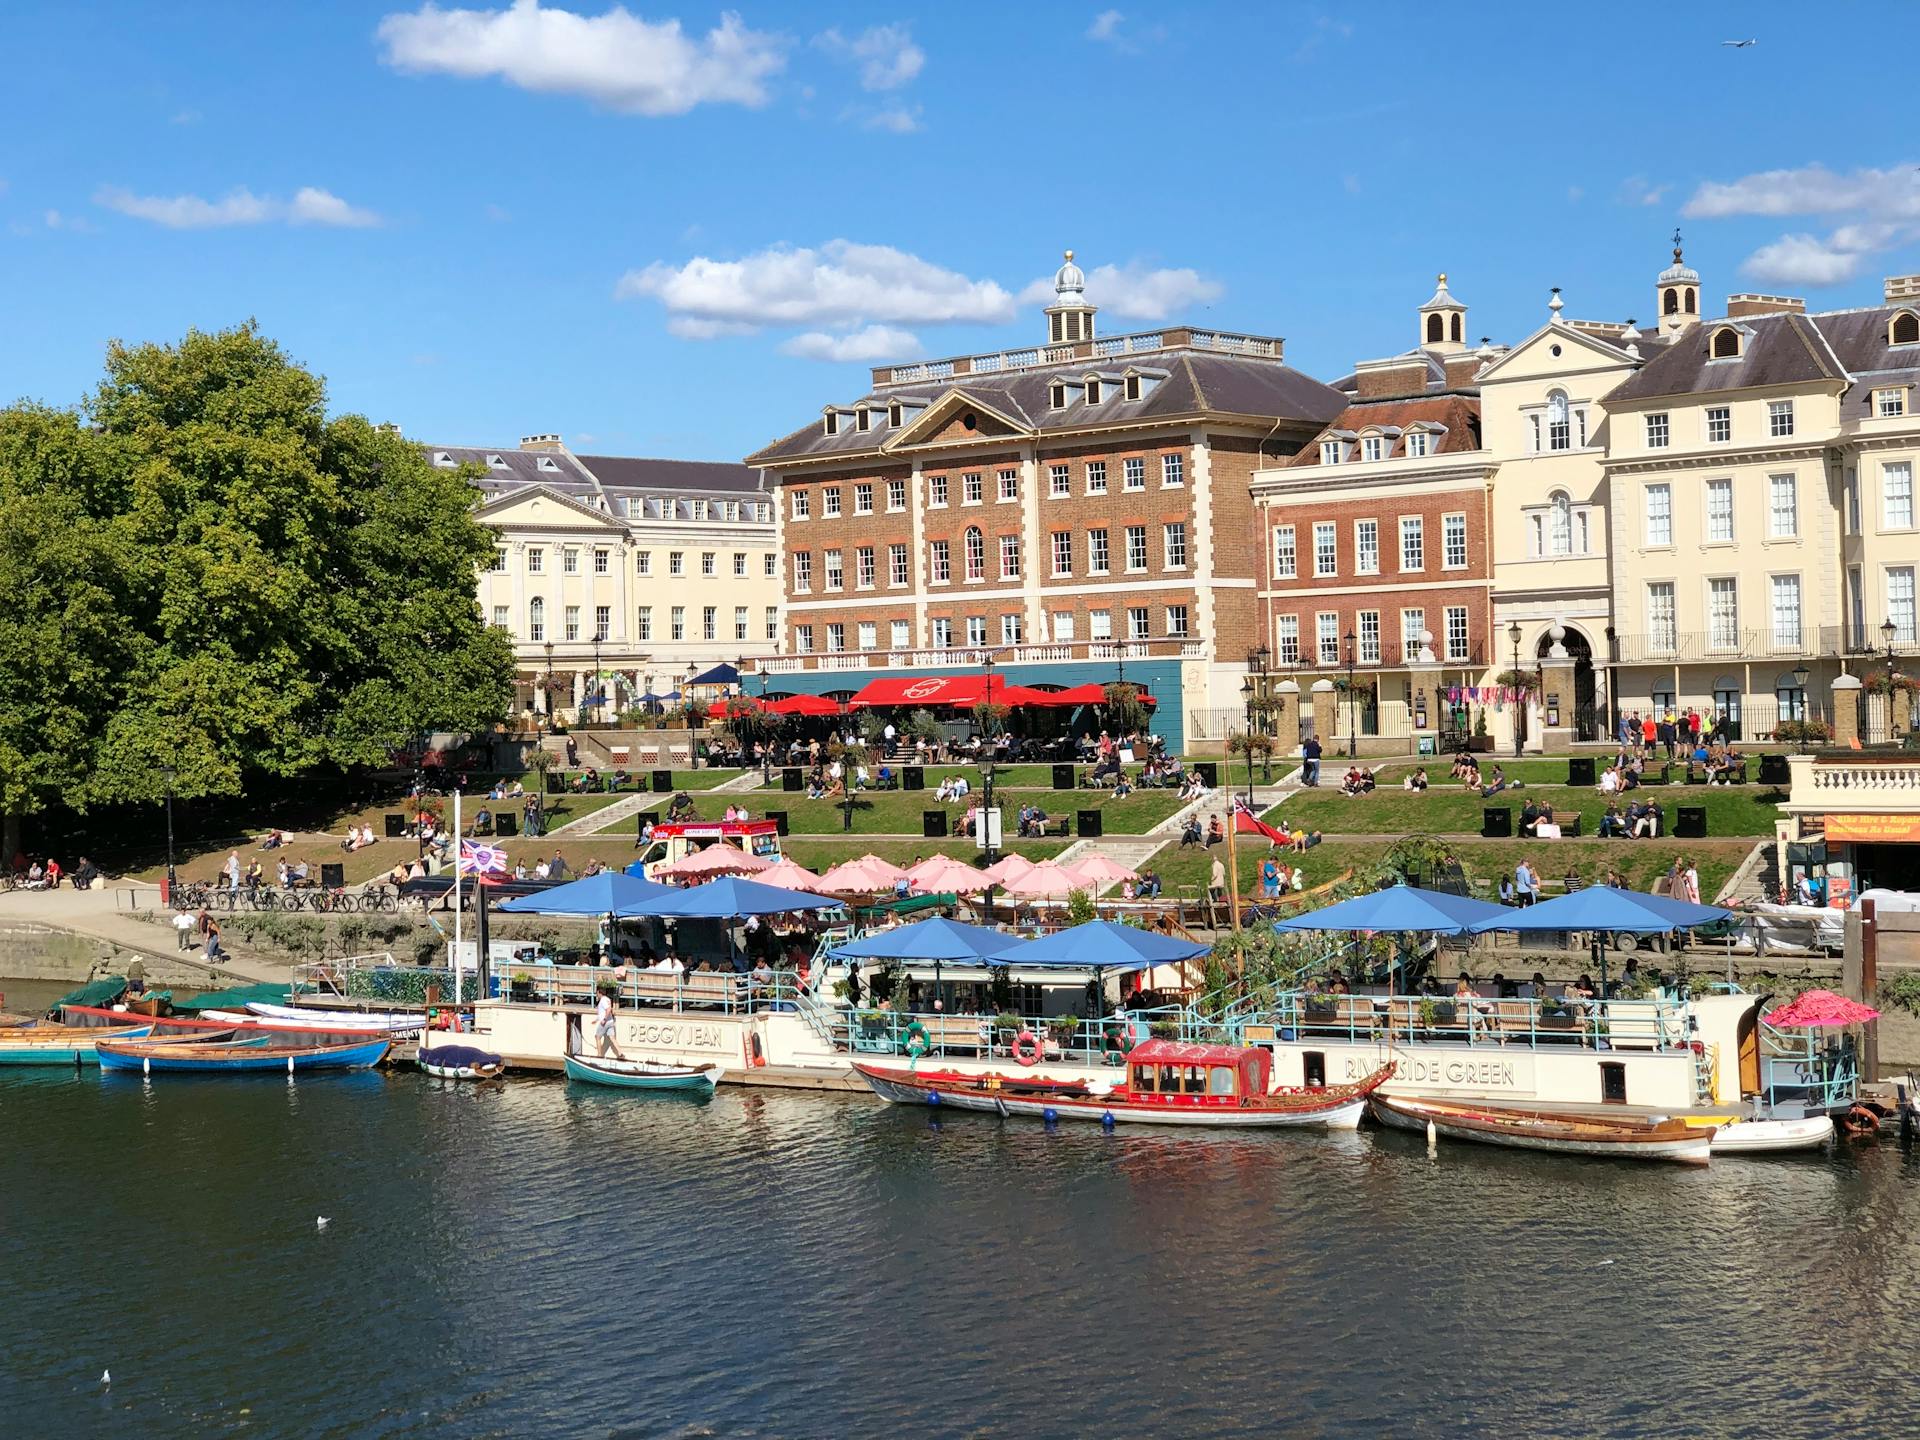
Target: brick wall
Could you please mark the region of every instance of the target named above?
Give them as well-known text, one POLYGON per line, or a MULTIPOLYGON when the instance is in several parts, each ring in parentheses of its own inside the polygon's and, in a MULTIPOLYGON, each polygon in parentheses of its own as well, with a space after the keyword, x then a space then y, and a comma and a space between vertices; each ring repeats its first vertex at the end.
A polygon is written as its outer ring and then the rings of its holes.
POLYGON ((1265 582, 1264 535, 1261 514, 1252 501, 1250 482, 1255 470, 1298 452, 1307 437, 1282 435, 1266 442, 1245 437, 1211 435, 1209 441, 1212 468, 1214 571, 1216 579, 1249 580, 1249 585, 1218 588, 1214 591, 1216 644, 1215 658, 1225 663, 1244 657, 1263 641, 1258 591, 1265 582))

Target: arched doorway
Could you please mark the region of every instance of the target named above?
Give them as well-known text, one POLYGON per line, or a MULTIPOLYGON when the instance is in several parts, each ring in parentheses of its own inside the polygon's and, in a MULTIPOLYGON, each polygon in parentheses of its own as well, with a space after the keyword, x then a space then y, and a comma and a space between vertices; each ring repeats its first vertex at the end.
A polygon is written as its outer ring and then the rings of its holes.
POLYGON ((1571 728, 1575 742, 1595 741, 1604 738, 1607 732, 1606 718, 1596 702, 1596 681, 1591 642, 1580 630, 1571 627, 1551 627, 1539 640, 1536 649, 1536 658, 1543 662, 1549 658, 1555 643, 1553 629, 1558 628, 1564 633, 1560 643, 1573 663, 1573 692, 1571 696, 1561 696, 1561 725, 1571 728))

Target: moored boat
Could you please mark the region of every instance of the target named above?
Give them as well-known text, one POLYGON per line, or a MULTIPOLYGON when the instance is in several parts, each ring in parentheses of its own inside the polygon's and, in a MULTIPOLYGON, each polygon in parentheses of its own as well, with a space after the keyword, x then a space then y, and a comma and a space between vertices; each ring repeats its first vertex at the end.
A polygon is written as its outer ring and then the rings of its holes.
POLYGON ((67 1026, 48 1023, 0 1029, 0 1066, 29 1065, 88 1065, 98 1063, 96 1045, 100 1040, 110 1038, 136 1039, 148 1036, 152 1027, 143 1025, 118 1027, 92 1026, 67 1026))
POLYGON ((1264 1048, 1149 1040, 1130 1051, 1124 1082, 1116 1084, 1102 1080, 1050 1080, 994 1073, 977 1074, 855 1062, 855 1069, 879 1097, 892 1103, 915 1104, 1042 1119, 1231 1128, 1323 1127, 1356 1129, 1368 1099, 1392 1074, 1390 1063, 1354 1084, 1270 1090, 1271 1056, 1264 1048))
POLYGON ((716 1064, 680 1065, 644 1060, 626 1060, 608 1057, 587 1057, 569 1054, 564 1057, 565 1073, 569 1079, 618 1088, 693 1091, 711 1094, 724 1074, 724 1068, 716 1064))
POLYGON ((421 1048, 417 1055, 418 1064, 428 1074, 437 1078, 460 1080, 484 1080, 497 1078, 504 1074, 506 1067, 503 1057, 476 1047, 457 1045, 437 1045, 430 1048, 421 1048))
POLYGON ((1773 1117, 1762 1114, 1736 1116, 1714 1129, 1711 1154, 1763 1154, 1797 1152, 1822 1148, 1834 1138, 1835 1128, 1832 1118, 1824 1114, 1795 1117, 1773 1117))
POLYGON ((1375 1094, 1369 1100, 1374 1117, 1386 1126, 1419 1131, 1431 1128, 1438 1136, 1514 1148, 1574 1155, 1699 1164, 1709 1162, 1716 1126, 1691 1124, 1671 1116, 1644 1116, 1602 1113, 1589 1110, 1542 1110, 1483 1102, 1459 1102, 1375 1094))
POLYGON ((102 1040, 97 1047, 102 1070, 149 1074, 160 1072, 286 1074, 323 1069, 368 1068, 380 1064, 393 1043, 385 1038, 341 1045, 275 1046, 264 1043, 263 1038, 236 1042, 176 1041, 161 1042, 102 1040))
MULTIPOLYGON (((423 1013, 389 1012, 364 1012, 249 1002, 239 1017, 244 1020, 274 1022, 275 1028, 334 1030, 391 1031, 399 1035, 424 1030, 428 1021, 423 1013)), ((223 1016, 230 1012, 202 1012, 210 1015, 223 1016)))

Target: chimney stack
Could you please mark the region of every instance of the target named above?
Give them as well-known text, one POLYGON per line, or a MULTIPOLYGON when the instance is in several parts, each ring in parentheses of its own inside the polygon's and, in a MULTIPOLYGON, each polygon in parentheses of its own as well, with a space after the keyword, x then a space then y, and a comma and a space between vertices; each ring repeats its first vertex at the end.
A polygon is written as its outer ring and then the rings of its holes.
POLYGON ((1884 297, 1887 304, 1910 303, 1920 299, 1920 273, 1901 276, 1887 277, 1884 282, 1884 297))
POLYGON ((1787 313, 1806 314, 1806 302, 1804 298, 1753 293, 1741 293, 1728 296, 1726 314, 1728 318, 1741 318, 1768 314, 1787 313))
POLYGON ((553 433, 522 436, 519 448, 526 451, 535 451, 555 453, 565 453, 565 447, 560 434, 553 433))

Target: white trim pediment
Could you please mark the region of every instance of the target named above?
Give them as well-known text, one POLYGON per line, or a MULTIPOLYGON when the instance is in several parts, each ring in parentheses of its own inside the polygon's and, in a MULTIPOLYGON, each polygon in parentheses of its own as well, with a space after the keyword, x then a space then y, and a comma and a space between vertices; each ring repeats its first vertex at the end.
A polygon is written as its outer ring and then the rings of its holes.
POLYGON ((955 388, 944 393, 895 435, 882 443, 882 451, 893 452, 926 444, 959 413, 969 410, 991 417, 1011 432, 1005 437, 987 435, 969 436, 964 442, 954 441, 945 442, 972 444, 999 438, 1032 438, 1037 434, 1036 428, 1026 421, 1015 418, 985 401, 978 395, 961 388, 955 388))
POLYGON ((476 518, 489 525, 500 528, 510 528, 515 524, 547 523, 544 513, 535 518, 535 502, 550 500, 556 503, 569 525, 576 524, 576 517, 587 519, 614 535, 624 535, 626 528, 620 519, 546 485, 530 485, 516 488, 480 506, 475 512, 476 518))
POLYGON ((1575 344, 1611 365, 1632 369, 1636 362, 1620 348, 1558 321, 1552 321, 1518 343, 1479 372, 1474 383, 1483 385, 1489 380, 1499 378, 1501 372, 1527 355, 1541 342, 1549 340, 1575 344))

